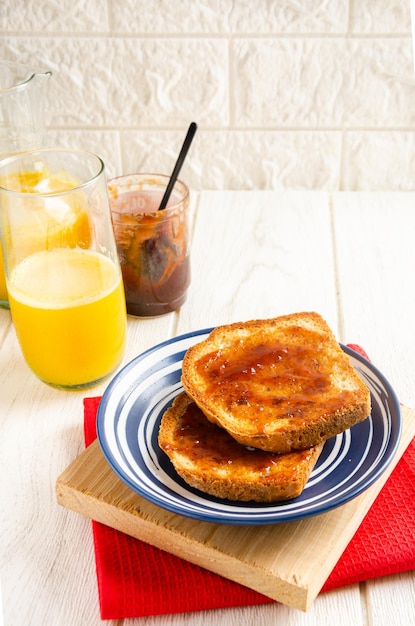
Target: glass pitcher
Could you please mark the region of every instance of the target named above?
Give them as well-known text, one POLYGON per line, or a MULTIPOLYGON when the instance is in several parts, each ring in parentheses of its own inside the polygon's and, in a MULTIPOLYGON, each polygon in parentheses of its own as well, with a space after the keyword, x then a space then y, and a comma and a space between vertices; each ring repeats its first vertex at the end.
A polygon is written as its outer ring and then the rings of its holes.
MULTIPOLYGON (((45 125, 44 106, 46 93, 51 71, 28 66, 13 62, 0 60, 0 158, 17 153, 45 147, 45 125)), ((0 247, 0 307, 9 308, 2 253, 0 247)))

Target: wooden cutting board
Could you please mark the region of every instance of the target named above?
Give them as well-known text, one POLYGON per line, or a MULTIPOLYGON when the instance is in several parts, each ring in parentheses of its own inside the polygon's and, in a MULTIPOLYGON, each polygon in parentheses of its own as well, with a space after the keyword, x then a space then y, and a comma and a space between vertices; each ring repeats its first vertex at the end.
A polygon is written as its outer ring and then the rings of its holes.
POLYGON ((279 602, 306 611, 317 595, 381 489, 415 434, 415 411, 402 406, 403 430, 399 448, 391 464, 377 481, 359 496, 344 505, 318 516, 288 523, 260 526, 246 526, 224 525, 197 521, 168 512, 142 498, 122 482, 111 469, 103 455, 97 440, 88 448, 59 476, 56 486, 58 504, 146 542, 257 591, 279 602))

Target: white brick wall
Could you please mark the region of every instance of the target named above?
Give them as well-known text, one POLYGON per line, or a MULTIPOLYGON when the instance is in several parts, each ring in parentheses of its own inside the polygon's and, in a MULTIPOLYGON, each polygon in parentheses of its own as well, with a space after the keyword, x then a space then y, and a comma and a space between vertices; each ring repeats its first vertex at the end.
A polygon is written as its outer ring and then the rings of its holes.
POLYGON ((273 188, 341 190, 415 190, 415 87, 409 0, 174 0, 0 0, 0 58, 44 65, 53 71, 48 97, 49 144, 86 148, 100 154, 106 163, 109 176, 136 171, 170 172, 188 125, 194 119, 200 126, 181 176, 195 189, 232 189, 273 188))

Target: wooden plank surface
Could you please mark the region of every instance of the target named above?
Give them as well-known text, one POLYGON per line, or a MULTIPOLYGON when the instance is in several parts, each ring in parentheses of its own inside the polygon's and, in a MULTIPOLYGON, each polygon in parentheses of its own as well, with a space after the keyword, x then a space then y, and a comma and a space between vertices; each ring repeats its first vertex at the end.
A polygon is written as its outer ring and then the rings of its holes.
POLYGON ((399 449, 391 464, 374 485, 348 503, 324 514, 298 521, 264 526, 236 526, 201 522, 165 511, 136 494, 117 477, 104 458, 97 440, 77 458, 57 479, 57 501, 63 506, 160 548, 244 585, 285 604, 306 611, 315 598, 366 514, 381 488, 415 433, 415 411, 402 407, 403 431, 399 449))
MULTIPOLYGON (((129 318, 126 363, 144 350, 177 334, 221 323, 314 308, 326 318, 342 343, 355 342, 361 344, 407 406, 415 407, 415 337, 413 321, 415 257, 412 246, 415 229, 415 194, 376 194, 342 193, 333 195, 317 192, 212 191, 192 194, 195 225, 191 246, 193 276, 188 300, 179 312, 149 320, 129 318)), ((83 397, 102 394, 106 384, 85 392, 67 393, 51 389, 36 379, 28 369, 19 350, 9 312, 0 309, 0 391, 2 491, 2 521, 0 528, 3 609, 5 624, 31 624, 76 626, 100 624, 93 544, 89 519, 56 504, 55 485, 57 477, 83 449, 83 397)), ((145 626, 248 626, 266 624, 361 626, 388 626, 392 623, 411 624, 415 613, 415 571, 379 579, 356 585, 319 595, 306 614, 281 603, 180 615, 169 615, 105 622, 114 625, 145 626)))
POLYGON ((187 304, 180 312, 176 332, 180 334, 205 327, 244 320, 271 317, 292 312, 315 310, 323 316, 337 335, 338 312, 330 210, 327 193, 281 192, 264 191, 260 193, 226 191, 221 193, 204 191, 200 198, 192 243, 192 283, 187 304))

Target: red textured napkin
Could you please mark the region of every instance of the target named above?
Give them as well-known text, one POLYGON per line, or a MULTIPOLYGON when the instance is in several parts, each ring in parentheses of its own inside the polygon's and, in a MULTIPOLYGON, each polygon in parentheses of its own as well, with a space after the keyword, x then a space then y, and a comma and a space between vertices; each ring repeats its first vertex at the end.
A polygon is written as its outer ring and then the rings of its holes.
MULTIPOLYGON (((97 522, 92 521, 100 606, 102 619, 115 619, 269 603, 273 600, 247 588, 97 522)), ((324 591, 370 579, 415 569, 415 438, 408 447, 323 587, 324 591)), ((96 414, 100 397, 84 399, 85 441, 88 446, 96 437, 96 414)), ((366 356, 359 346, 348 344, 355 350, 366 356)))

